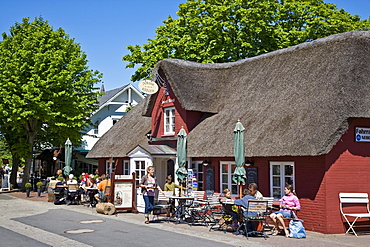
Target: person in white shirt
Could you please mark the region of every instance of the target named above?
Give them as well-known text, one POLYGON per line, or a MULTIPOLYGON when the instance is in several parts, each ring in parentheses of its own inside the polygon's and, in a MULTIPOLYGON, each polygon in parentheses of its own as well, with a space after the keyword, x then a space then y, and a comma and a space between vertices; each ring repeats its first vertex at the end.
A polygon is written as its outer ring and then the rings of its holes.
POLYGON ((263 197, 262 193, 258 191, 258 187, 256 183, 252 183, 248 185, 248 189, 250 194, 251 195, 256 198, 256 199, 261 200, 263 197))

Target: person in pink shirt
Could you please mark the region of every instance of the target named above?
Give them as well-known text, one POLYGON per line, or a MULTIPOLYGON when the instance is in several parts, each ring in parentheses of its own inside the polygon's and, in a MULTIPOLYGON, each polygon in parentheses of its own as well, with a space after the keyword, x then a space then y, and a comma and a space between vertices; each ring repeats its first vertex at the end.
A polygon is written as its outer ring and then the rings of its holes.
POLYGON ((289 237, 289 232, 286 227, 284 222, 284 218, 289 217, 291 217, 292 211, 293 210, 300 210, 300 203, 298 199, 293 190, 293 186, 291 185, 287 185, 284 190, 285 194, 286 195, 282 197, 280 204, 280 210, 277 212, 271 214, 270 217, 274 223, 275 229, 274 233, 271 235, 277 235, 279 232, 279 228, 278 224, 280 223, 282 226, 284 230, 286 238, 287 237, 289 237))

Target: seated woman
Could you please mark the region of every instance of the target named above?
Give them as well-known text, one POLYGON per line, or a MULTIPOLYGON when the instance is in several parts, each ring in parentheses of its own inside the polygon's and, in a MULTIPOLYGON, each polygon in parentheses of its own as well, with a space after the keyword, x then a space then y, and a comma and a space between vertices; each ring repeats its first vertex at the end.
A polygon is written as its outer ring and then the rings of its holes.
POLYGON ((291 185, 287 185, 284 190, 285 194, 286 195, 282 197, 280 204, 280 210, 277 212, 271 214, 270 217, 274 223, 275 229, 274 233, 271 235, 275 235, 279 234, 279 228, 278 224, 280 223, 282 226, 286 237, 289 237, 289 232, 286 227, 284 222, 284 218, 289 217, 291 217, 292 211, 293 210, 299 210, 300 208, 300 203, 298 199, 293 190, 293 186, 291 185))

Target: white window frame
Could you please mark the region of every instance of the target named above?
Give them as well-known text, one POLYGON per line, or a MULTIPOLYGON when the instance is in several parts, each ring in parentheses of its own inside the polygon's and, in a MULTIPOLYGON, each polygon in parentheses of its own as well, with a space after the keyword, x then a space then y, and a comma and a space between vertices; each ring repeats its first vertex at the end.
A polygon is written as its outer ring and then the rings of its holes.
POLYGON ((237 196, 238 194, 239 189, 239 185, 238 185, 232 181, 232 176, 236 167, 236 165, 234 161, 220 161, 220 190, 221 192, 226 188, 230 189, 232 194, 233 195, 237 196), (223 166, 226 166, 224 165, 228 165, 227 170, 227 172, 223 172, 223 166), (224 177, 227 177, 227 181, 224 181, 224 177))
POLYGON ((203 190, 205 190, 203 178, 203 171, 205 170, 203 165, 203 161, 195 161, 191 163, 191 165, 190 169, 192 169, 194 174, 195 173, 196 173, 196 177, 198 186, 197 189, 198 191, 203 190))
POLYGON ((98 120, 96 121, 95 122, 93 132, 94 135, 99 135, 99 127, 100 121, 98 120))
POLYGON ((168 108, 164 108, 164 134, 167 135, 171 135, 175 134, 175 107, 166 107, 168 108))
POLYGON ((109 179, 110 177, 112 172, 115 172, 115 159, 114 161, 113 158, 111 163, 110 160, 106 160, 106 174, 109 179))
POLYGON ((148 166, 145 160, 146 159, 137 159, 135 160, 134 161, 134 166, 136 177, 135 176, 136 184, 137 185, 139 185, 141 181, 142 176, 146 174, 146 170, 148 166))
POLYGON ((293 161, 271 161, 270 164, 270 196, 279 199, 283 197, 284 195, 284 190, 287 179, 288 180, 292 183, 294 190, 295 188, 295 165, 293 161), (291 174, 285 174, 285 171, 289 171, 289 169, 293 169, 292 170, 291 174), (274 167, 278 167, 278 169, 274 169, 274 167), (277 174, 272 174, 275 172, 277 174), (276 172, 274 171, 278 171, 278 173, 276 172), (285 168, 290 168, 288 169, 285 168))
POLYGON ((130 161, 128 160, 123 160, 123 175, 130 175, 130 161))

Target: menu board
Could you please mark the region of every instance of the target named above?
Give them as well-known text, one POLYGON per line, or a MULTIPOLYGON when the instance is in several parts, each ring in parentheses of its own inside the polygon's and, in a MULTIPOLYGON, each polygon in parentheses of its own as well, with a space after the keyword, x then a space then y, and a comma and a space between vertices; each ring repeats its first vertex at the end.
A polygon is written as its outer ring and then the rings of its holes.
POLYGON ((112 202, 115 206, 116 210, 136 210, 135 193, 136 192, 135 185, 135 173, 132 173, 132 175, 116 175, 113 173, 111 174, 112 182, 112 188, 113 188, 111 196, 112 196, 112 202))
POLYGON ((113 203, 116 207, 117 208, 121 207, 125 208, 132 207, 132 203, 133 197, 132 199, 133 191, 133 186, 131 182, 117 182, 116 180, 114 190, 114 203, 113 203))
POLYGON ((257 167, 248 167, 247 170, 247 176, 248 184, 254 183, 258 184, 258 171, 257 167))
POLYGON ((213 190, 214 192, 214 167, 211 166, 207 166, 206 169, 206 190, 213 190))

